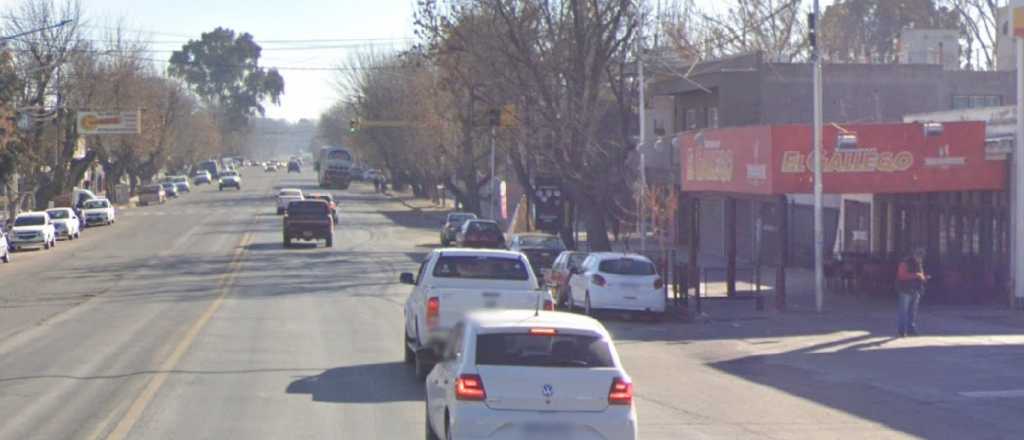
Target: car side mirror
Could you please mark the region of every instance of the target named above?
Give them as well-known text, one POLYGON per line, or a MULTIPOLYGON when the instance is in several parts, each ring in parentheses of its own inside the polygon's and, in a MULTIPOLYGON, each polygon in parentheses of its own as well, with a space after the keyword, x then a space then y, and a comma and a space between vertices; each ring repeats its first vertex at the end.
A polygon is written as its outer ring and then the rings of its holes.
POLYGON ((404 272, 400 274, 400 283, 408 285, 414 285, 415 283, 414 275, 408 272, 404 272))

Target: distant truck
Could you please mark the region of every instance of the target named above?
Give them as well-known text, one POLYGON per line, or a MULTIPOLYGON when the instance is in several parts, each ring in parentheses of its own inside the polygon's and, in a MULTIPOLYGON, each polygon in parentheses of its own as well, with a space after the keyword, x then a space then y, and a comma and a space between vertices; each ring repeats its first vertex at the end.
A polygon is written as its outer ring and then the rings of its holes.
POLYGON ((208 160, 200 162, 197 166, 197 169, 201 170, 205 170, 209 172, 210 176, 218 176, 221 170, 219 166, 217 161, 213 160, 208 160))
POLYGON ((354 166, 353 155, 348 149, 338 146, 324 146, 320 150, 315 166, 318 176, 318 183, 321 188, 334 188, 343 190, 348 188, 353 178, 352 171, 354 166))
POLYGON ((324 200, 309 199, 305 200, 297 200, 289 202, 283 222, 283 244, 286 248, 291 247, 293 240, 303 240, 307 241, 324 240, 326 247, 332 247, 334 239, 334 225, 333 216, 328 203, 324 200))

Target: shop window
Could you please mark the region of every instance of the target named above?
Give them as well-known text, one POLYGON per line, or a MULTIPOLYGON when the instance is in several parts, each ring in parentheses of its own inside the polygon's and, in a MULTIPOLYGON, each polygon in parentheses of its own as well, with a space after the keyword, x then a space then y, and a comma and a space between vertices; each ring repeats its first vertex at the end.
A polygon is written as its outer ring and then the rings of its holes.
POLYGON ((952 99, 952 105, 953 109, 961 109, 987 107, 1002 106, 1002 97, 998 95, 955 95, 952 99))

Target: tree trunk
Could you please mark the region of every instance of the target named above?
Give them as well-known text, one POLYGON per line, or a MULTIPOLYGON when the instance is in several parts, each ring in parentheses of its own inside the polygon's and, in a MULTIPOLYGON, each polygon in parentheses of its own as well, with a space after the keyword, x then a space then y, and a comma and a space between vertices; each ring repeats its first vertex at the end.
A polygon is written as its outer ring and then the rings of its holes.
POLYGON ((587 238, 590 252, 611 251, 611 246, 607 236, 606 213, 601 204, 590 202, 582 209, 588 235, 587 238))

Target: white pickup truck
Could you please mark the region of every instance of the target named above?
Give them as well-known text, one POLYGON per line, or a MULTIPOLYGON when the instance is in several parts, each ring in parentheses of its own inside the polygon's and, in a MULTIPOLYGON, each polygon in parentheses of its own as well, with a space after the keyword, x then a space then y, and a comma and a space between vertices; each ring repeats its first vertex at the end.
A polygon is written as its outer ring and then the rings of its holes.
POLYGON ((415 364, 417 376, 424 379, 442 352, 450 329, 468 312, 481 309, 536 309, 553 310, 553 301, 549 292, 537 288, 536 277, 526 259, 521 253, 504 250, 464 249, 439 249, 433 251, 421 265, 417 274, 401 273, 400 282, 414 286, 405 304, 405 362, 415 364))

